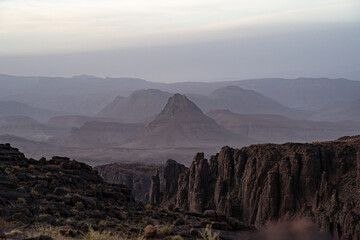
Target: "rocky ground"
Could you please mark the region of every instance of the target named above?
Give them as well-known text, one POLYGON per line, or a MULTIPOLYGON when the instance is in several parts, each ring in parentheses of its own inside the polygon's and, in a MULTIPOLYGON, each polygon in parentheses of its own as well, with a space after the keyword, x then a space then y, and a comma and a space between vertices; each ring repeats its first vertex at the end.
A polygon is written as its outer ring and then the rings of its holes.
POLYGON ((38 161, 33 159, 27 159, 21 152, 7 144, 0 144, 0 238, 11 239, 65 239, 69 238, 84 239, 142 239, 146 237, 158 239, 197 239, 206 229, 210 225, 212 230, 219 230, 223 239, 236 239, 241 235, 247 234, 247 230, 251 230, 252 226, 247 226, 235 218, 219 215, 212 211, 206 211, 202 213, 183 212, 178 209, 171 211, 167 209, 137 202, 132 195, 128 187, 124 185, 107 183, 88 165, 67 158, 55 157, 49 160, 43 158, 38 161), (38 237, 42 234, 49 237, 38 237))
MULTIPOLYGON (((130 189, 125 185, 105 182, 98 172, 88 165, 68 158, 58 157, 36 160, 27 158, 17 149, 7 144, 0 144, 0 239, 90 239, 106 240, 125 239, 186 239, 303 240, 328 239, 360 240, 360 137, 344 137, 334 141, 305 144, 289 143, 281 145, 271 144, 254 145, 240 149, 225 147, 208 161, 201 152, 196 155, 190 169, 170 159, 160 172, 151 177, 149 200, 153 204, 148 204, 135 200, 130 189)), ((132 183, 137 182, 141 167, 132 173, 132 183)), ((153 168, 145 167, 146 172, 153 172, 153 168)), ((143 182, 150 177, 144 174, 143 182)))

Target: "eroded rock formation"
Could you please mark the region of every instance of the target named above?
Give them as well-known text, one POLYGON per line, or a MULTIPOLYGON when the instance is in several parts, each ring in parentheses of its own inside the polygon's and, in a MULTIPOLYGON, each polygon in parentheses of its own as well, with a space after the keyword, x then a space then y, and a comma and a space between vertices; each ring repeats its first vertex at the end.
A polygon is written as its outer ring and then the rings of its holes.
MULTIPOLYGON (((157 170, 159 171, 160 182, 164 183, 163 179, 163 165, 157 164, 133 163, 112 163, 114 164, 101 165, 94 168, 99 172, 99 175, 103 177, 105 181, 112 183, 124 184, 129 187, 132 193, 135 198, 144 202, 150 202, 150 197, 149 190, 151 187, 151 181, 152 177, 157 170)), ((163 183, 160 186, 160 192, 163 188, 163 183)))
MULTIPOLYGON (((178 175, 174 174, 170 177, 165 177, 165 185, 172 188, 165 188, 163 204, 188 211, 201 213, 207 210, 215 210, 218 215, 226 215, 236 217, 248 224, 261 228, 272 221, 289 220, 306 217, 316 222, 321 230, 329 232, 336 238, 347 239, 360 239, 360 136, 355 137, 344 137, 332 142, 323 142, 308 144, 289 143, 281 145, 270 144, 254 145, 240 149, 233 149, 229 147, 223 147, 219 153, 207 160, 202 153, 196 155, 190 168, 178 175), (177 187, 173 186, 177 181, 177 187)), ((164 172, 171 172, 178 168, 178 164, 172 163, 165 167, 164 172)))
POLYGON ((153 177, 152 175, 151 181, 151 185, 149 194, 150 196, 150 203, 154 205, 158 205, 160 202, 160 181, 159 172, 158 169, 153 177))

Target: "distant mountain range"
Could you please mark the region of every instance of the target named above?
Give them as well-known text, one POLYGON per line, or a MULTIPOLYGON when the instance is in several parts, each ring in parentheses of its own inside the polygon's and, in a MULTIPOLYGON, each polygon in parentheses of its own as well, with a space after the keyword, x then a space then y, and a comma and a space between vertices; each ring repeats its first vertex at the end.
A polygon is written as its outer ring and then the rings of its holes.
POLYGON ((54 116, 58 115, 62 115, 65 113, 52 110, 44 109, 33 107, 31 107, 26 104, 18 102, 10 101, 0 101, 0 117, 19 117, 19 116, 32 118, 38 121, 45 121, 54 116))
POLYGON ((263 142, 274 143, 297 142, 304 142, 321 141, 338 138, 345 135, 355 135, 360 133, 360 122, 325 122, 305 120, 295 120, 278 115, 260 114, 238 114, 231 112, 228 110, 214 110, 207 113, 208 116, 215 120, 218 124, 235 133, 241 134, 250 138, 262 140, 263 142))
POLYGON ((129 123, 107 122, 87 122, 79 128, 72 128, 69 137, 61 138, 54 143, 58 144, 62 146, 75 147, 95 148, 104 147, 119 147, 125 139, 127 139, 135 135, 144 129, 144 125, 140 123, 129 123))
POLYGON ((170 96, 173 94, 155 89, 142 89, 134 92, 129 96, 125 98, 120 96, 117 96, 114 101, 113 101, 99 112, 96 116, 103 117, 114 118, 123 120, 125 122, 137 122, 141 121, 150 116, 157 114, 162 110, 170 96))
POLYGON ((283 105, 277 102, 272 99, 252 90, 248 90, 241 88, 237 86, 228 86, 216 90, 206 97, 197 95, 192 95, 188 97, 192 100, 205 112, 216 109, 228 109, 234 112, 244 114, 277 114, 295 118, 305 119, 311 114, 308 112, 290 108, 283 105))
POLYGON ((98 117, 82 116, 74 115, 67 115, 63 116, 58 116, 50 118, 46 123, 48 126, 57 127, 65 127, 70 128, 75 127, 79 127, 83 126, 86 122, 95 122, 93 121, 101 122, 110 122, 115 120, 113 119, 104 118, 98 117))
POLYGON ((0 141, 8 141, 22 147, 29 156, 40 157, 36 154, 56 155, 62 152, 95 165, 117 161, 132 161, 163 162, 164 159, 173 158, 185 163, 189 163, 194 152, 202 151, 210 154, 218 151, 221 146, 227 145, 239 147, 255 143, 282 143, 290 141, 301 142, 322 141, 334 139, 346 135, 360 135, 360 82, 343 79, 264 79, 209 83, 193 82, 165 84, 130 78, 98 78, 90 76, 78 76, 71 78, 19 77, 0 75, 0 83, 4 86, 0 90, 0 141))
POLYGON ((174 93, 208 95, 217 89, 229 86, 238 86, 244 89, 253 90, 288 107, 309 110, 320 109, 329 104, 340 101, 354 101, 360 98, 359 94, 360 90, 360 81, 355 81, 344 79, 310 78, 286 79, 274 78, 216 82, 194 82, 164 83, 152 82, 135 78, 100 78, 92 76, 76 76, 71 78, 49 77, 28 77, 4 75, 0 75, 0 101, 13 101, 26 103, 31 106, 59 111, 74 115, 92 115, 97 113, 114 100, 116 96, 120 96, 127 97, 136 90, 145 89, 157 89, 163 91, 174 93))
POLYGON ((3 126, 10 125, 27 124, 38 124, 39 122, 32 118, 28 116, 25 116, 18 115, 14 116, 10 116, 0 117, 0 127, 3 126))
MULTIPOLYGON (((308 118, 311 113, 307 111, 298 110, 287 107, 279 103, 252 90, 243 89, 237 86, 228 86, 216 90, 207 96, 192 94, 186 94, 188 98, 196 104, 201 110, 205 112, 216 109, 232 109, 230 110, 237 113, 248 114, 260 113, 263 114, 277 114, 300 119, 308 118)), ((120 96, 116 97, 115 100, 108 105, 97 114, 98 117, 104 117, 116 119, 120 119, 125 122, 138 122, 155 115, 159 113, 165 105, 172 93, 162 91, 154 89, 144 89, 133 92, 130 96, 125 98, 120 96)))
POLYGON ((328 104, 339 101, 352 101, 360 98, 360 81, 355 81, 344 79, 313 78, 312 78, 300 78, 296 79, 258 79, 242 81, 237 81, 238 85, 246 89, 252 89, 285 105, 291 107, 311 110, 314 109, 319 109, 328 104))
POLYGON ((342 121, 347 120, 360 121, 360 98, 354 101, 342 101, 334 102, 330 104, 327 105, 323 108, 314 116, 311 118, 318 120, 342 121))

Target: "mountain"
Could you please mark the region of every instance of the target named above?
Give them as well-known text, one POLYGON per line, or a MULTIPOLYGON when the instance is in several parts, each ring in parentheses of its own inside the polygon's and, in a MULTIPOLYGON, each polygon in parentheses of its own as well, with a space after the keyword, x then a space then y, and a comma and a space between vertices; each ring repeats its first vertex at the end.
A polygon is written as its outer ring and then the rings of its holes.
POLYGON ((125 122, 138 122, 143 120, 146 118, 158 113, 162 110, 165 105, 167 100, 172 94, 155 89, 142 89, 134 92, 126 98, 119 96, 115 98, 115 100, 108 105, 96 115, 100 117, 105 117, 119 119, 123 120, 125 122))
POLYGON ((26 77, 20 76, 0 75, 0 81, 2 88, 0 91, 0 101, 14 101, 25 102, 33 106, 79 115, 91 115, 98 112, 113 100, 115 96, 122 95, 126 96, 135 90, 147 88, 156 88, 162 83, 155 83, 136 78, 101 78, 93 76, 84 75, 76 76, 70 78, 60 77, 26 77))
POLYGON ((29 106, 25 104, 19 102, 9 101, 0 101, 0 117, 17 116, 27 116, 39 121, 43 122, 54 116, 62 114, 63 113, 51 110, 50 110, 32 107, 29 106))
MULTIPOLYGON (((248 224, 254 224, 256 228, 262 228, 274 221, 282 221, 290 219, 306 218, 316 223, 321 231, 328 232, 337 239, 359 239, 360 213, 360 136, 345 137, 332 141, 302 144, 290 143, 281 145, 269 144, 254 145, 238 149, 223 147, 219 153, 211 157, 209 161, 205 159, 203 153, 197 153, 189 169, 179 168, 178 164, 167 164, 164 169, 164 185, 167 186, 162 194, 163 198, 160 207, 170 206, 182 212, 188 211, 199 213, 208 212, 215 216, 230 216, 238 218, 248 224)), ((153 184, 162 184, 156 179, 153 184)), ((294 239, 292 237, 279 239, 294 239)))
POLYGON ((145 132, 132 139, 123 146, 129 147, 148 148, 182 148, 205 147, 211 147, 218 146, 222 144, 231 143, 235 142, 239 145, 248 144, 252 142, 251 139, 237 135, 229 131, 218 125, 215 121, 203 114, 203 112, 192 102, 185 96, 180 94, 179 94, 175 94, 170 98, 162 111, 148 126, 145 132))
POLYGON ((207 113, 207 115, 216 121, 220 125, 233 132, 252 138, 260 140, 264 142, 276 143, 295 142, 304 142, 321 141, 338 138, 342 136, 360 134, 360 122, 327 122, 321 121, 295 120, 278 115, 260 114, 237 114, 227 110, 214 110, 207 113))
MULTIPOLYGON (((238 86, 244 89, 256 91, 266 97, 270 98, 283 105, 292 108, 298 108, 306 110, 317 110, 322 108, 328 104, 339 101, 354 101, 359 98, 360 82, 346 79, 310 78, 285 79, 281 78, 270 78, 230 81, 208 82, 194 82, 164 83, 152 82, 141 79, 133 78, 103 78, 84 75, 70 78, 52 77, 30 77, 3 75, 0 74, 0 101, 15 101, 24 102, 33 106, 65 112, 78 115, 92 115, 102 110, 118 96, 129 96, 132 92, 142 89, 157 89, 168 92, 176 92, 184 94, 208 95, 217 89, 229 86, 238 86)), ((202 105, 194 99, 190 99, 200 105, 202 105)), ((212 109, 224 109, 218 107, 212 109)), ((205 111, 211 110, 209 109, 202 109, 205 111)))
POLYGON ((8 116, 4 117, 0 117, 0 127, 2 126, 9 125, 26 124, 38 124, 39 122, 32 118, 27 116, 8 116))
POLYGON ((68 128, 59 127, 53 126, 49 126, 45 124, 37 123, 33 124, 29 124, 25 123, 25 124, 20 123, 16 124, 15 123, 6 125, 0 127, 0 135, 7 134, 8 134, 24 138, 29 140, 36 141, 46 142, 52 139, 56 138, 60 138, 65 136, 69 133, 70 129, 68 128))
POLYGON ((275 78, 252 79, 228 81, 206 82, 181 82, 168 84, 164 86, 160 86, 160 89, 171 92, 176 92, 192 94, 207 95, 216 90, 228 86, 238 86, 242 88, 255 91, 280 103, 288 107, 304 109, 310 110, 322 108, 324 106, 335 101, 353 101, 359 98, 358 92, 360 91, 360 81, 354 81, 346 79, 312 78, 305 78, 303 77, 294 79, 275 78))
POLYGON ((312 78, 282 79, 274 78, 272 79, 257 79, 241 81, 237 81, 237 85, 244 88, 254 90, 283 104, 290 107, 305 109, 319 109, 330 103, 338 101, 353 101, 359 98, 360 86, 360 81, 353 81, 345 79, 312 78))
MULTIPOLYGON (((192 94, 185 94, 188 98, 196 104, 201 110, 205 112, 216 109, 229 109, 232 111, 239 113, 248 113, 278 114, 296 118, 307 118, 310 114, 309 112, 288 108, 271 99, 251 90, 246 90, 236 86, 226 86, 226 87, 218 89, 207 96, 192 94)), ((168 99, 172 94, 168 92, 164 92, 156 89, 149 89, 145 90, 140 90, 133 92, 130 96, 126 98, 119 96, 111 103, 96 115, 102 117, 115 118, 120 119, 126 122, 133 122, 140 121, 153 116, 159 113, 165 105, 168 99)))
POLYGON ((327 105, 323 108, 314 116, 311 118, 318 120, 339 121, 360 121, 360 99, 358 99, 354 101, 342 101, 334 102, 330 104, 327 105))
POLYGON ((234 112, 244 114, 275 114, 282 115, 294 118, 306 118, 311 114, 308 112, 292 109, 281 104, 252 90, 248 90, 241 88, 237 86, 227 86, 216 90, 206 97, 196 95, 188 96, 205 112, 217 109, 228 109, 234 112))
POLYGON ((96 121, 101 122, 110 122, 115 120, 113 119, 104 118, 98 117, 82 116, 74 115, 67 115, 63 116, 59 116, 53 117, 46 122, 46 125, 54 127, 62 127, 69 128, 76 127, 80 127, 86 123, 87 122, 92 122, 96 121))
POLYGON ((46 151, 54 147, 52 145, 47 143, 34 141, 28 140, 24 138, 19 137, 7 134, 3 134, 5 135, 0 135, 0 143, 9 143, 15 146, 15 145, 22 149, 23 149, 24 152, 31 152, 35 150, 38 151, 46 151))
POLYGON ((115 146, 118 146, 126 139, 133 137, 144 129, 144 125, 140 123, 129 123, 107 122, 95 122, 87 122, 79 128, 75 127, 71 129, 70 135, 64 138, 57 140, 56 143, 65 146, 75 148, 80 148, 84 147, 89 148, 96 148, 103 147, 107 148, 115 146))

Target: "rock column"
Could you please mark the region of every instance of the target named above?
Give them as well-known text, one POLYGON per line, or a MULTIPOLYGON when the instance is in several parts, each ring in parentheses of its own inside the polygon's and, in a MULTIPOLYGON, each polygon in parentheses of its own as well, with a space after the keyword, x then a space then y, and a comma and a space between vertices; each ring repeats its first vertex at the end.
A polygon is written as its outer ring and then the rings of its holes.
POLYGON ((159 172, 157 169, 154 177, 153 175, 152 178, 150 190, 150 194, 149 192, 150 198, 150 203, 154 205, 158 205, 160 202, 160 183, 159 172))
POLYGON ((357 180, 356 178, 357 184, 357 188, 359 192, 360 190, 360 149, 357 153, 357 180))

